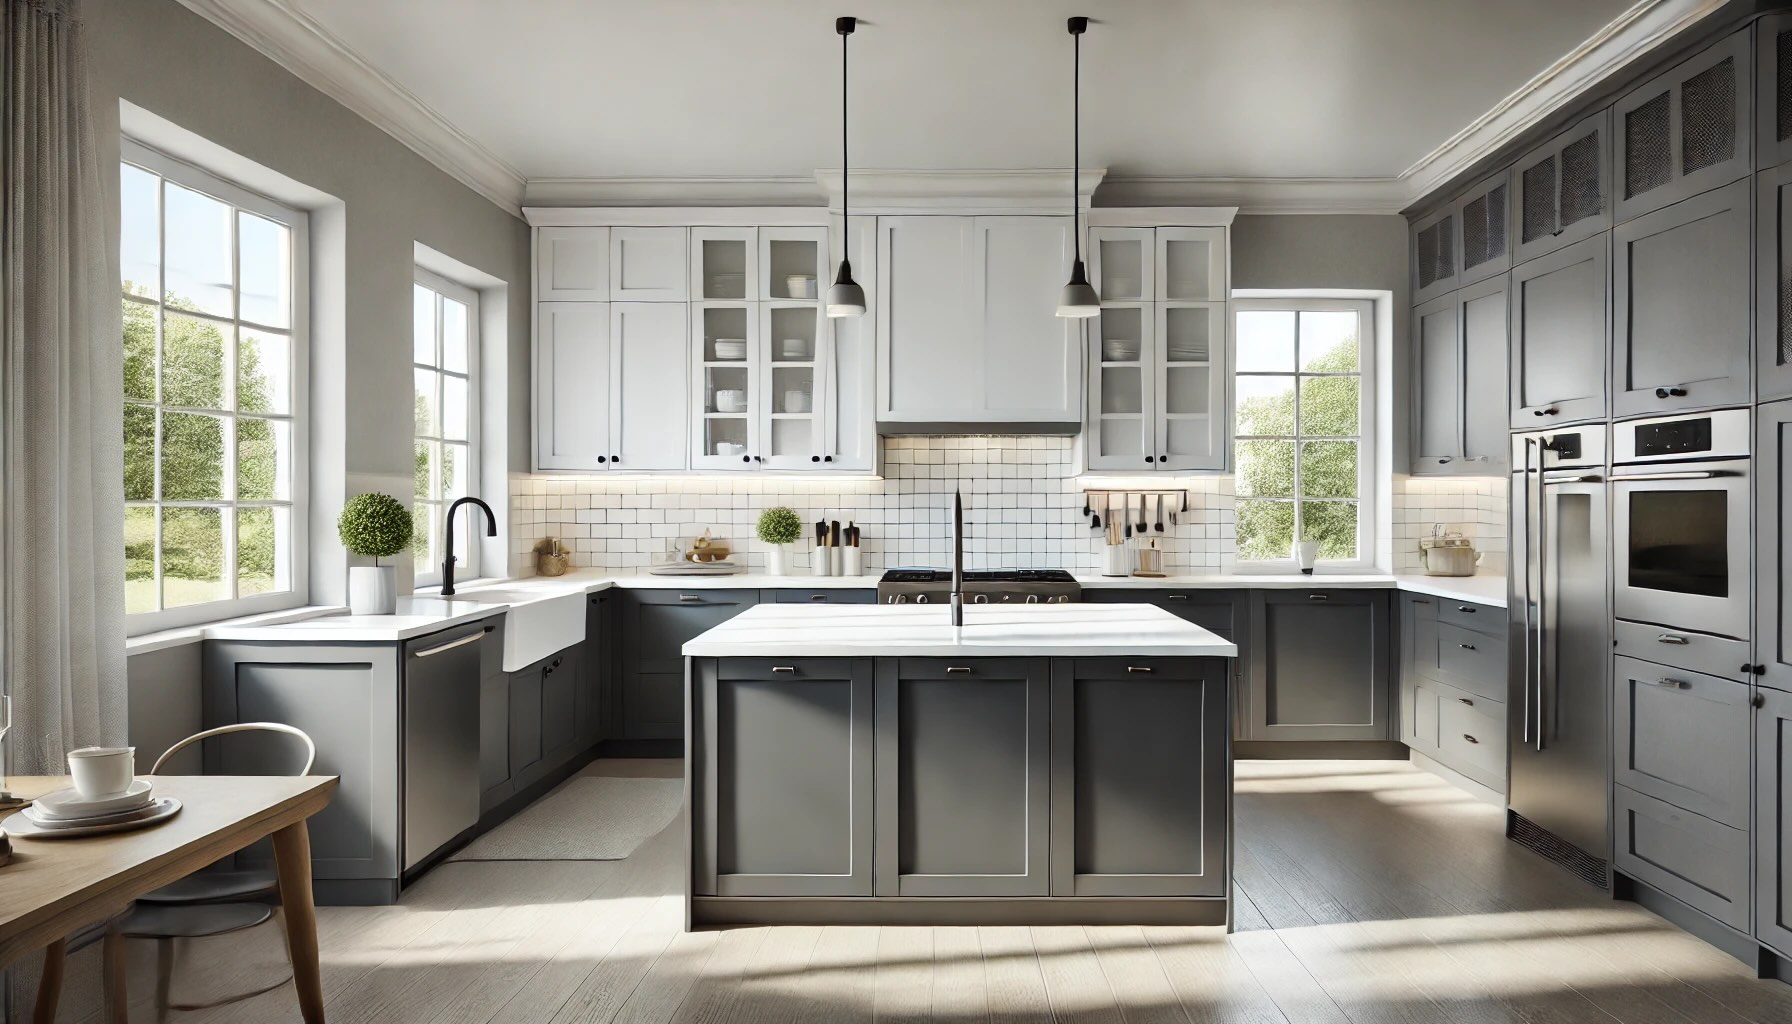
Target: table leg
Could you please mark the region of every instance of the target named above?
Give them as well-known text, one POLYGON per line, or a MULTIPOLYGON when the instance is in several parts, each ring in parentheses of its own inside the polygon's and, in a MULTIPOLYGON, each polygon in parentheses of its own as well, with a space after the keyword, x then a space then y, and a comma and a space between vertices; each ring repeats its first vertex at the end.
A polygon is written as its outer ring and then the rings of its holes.
POLYGON ((125 939, 116 921, 108 923, 102 942, 102 964, 104 1009, 107 1020, 112 1024, 129 1024, 129 1010, 128 989, 126 980, 128 964, 125 947, 125 939))
POLYGON ((45 951, 32 1020, 34 1024, 54 1024, 63 979, 66 955, 65 941, 59 939, 48 946, 45 951))
POLYGON ((274 833, 273 840, 285 930, 302 1017, 307 1024, 323 1024, 325 1018, 312 887, 310 845, 306 822, 299 821, 274 833))

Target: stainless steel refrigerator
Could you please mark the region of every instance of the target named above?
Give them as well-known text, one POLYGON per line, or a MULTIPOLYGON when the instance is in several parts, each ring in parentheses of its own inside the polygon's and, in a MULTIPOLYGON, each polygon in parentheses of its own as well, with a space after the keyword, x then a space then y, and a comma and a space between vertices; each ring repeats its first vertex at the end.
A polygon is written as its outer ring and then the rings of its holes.
POLYGON ((1508 837, 1573 871, 1593 885, 1609 889, 1610 832, 1609 675, 1611 652, 1606 426, 1599 424, 1513 435, 1510 596, 1508 837))

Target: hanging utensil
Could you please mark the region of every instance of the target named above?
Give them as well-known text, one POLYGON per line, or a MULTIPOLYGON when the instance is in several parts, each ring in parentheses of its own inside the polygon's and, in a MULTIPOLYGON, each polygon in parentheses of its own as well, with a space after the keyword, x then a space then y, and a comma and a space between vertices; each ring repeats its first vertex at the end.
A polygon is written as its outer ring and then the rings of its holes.
POLYGON ((1166 497, 1162 494, 1154 495, 1154 505, 1155 509, 1154 524, 1155 532, 1160 533, 1165 532, 1163 520, 1164 518, 1164 508, 1166 501, 1166 497))
POLYGON ((1137 532, 1142 535, 1149 531, 1149 523, 1147 517, 1147 504, 1151 496, 1141 492, 1138 496, 1137 521, 1137 532))
POLYGON ((1179 525, 1179 515, 1185 510, 1186 500, 1186 491, 1176 491, 1169 496, 1173 506, 1170 511, 1170 521, 1172 525, 1179 525))
POLYGON ((1090 527, 1093 531, 1102 528, 1102 515, 1107 512, 1106 494, 1091 495, 1085 495, 1085 514, 1091 517, 1090 527), (1092 511, 1090 505, 1093 504, 1097 510, 1092 511))

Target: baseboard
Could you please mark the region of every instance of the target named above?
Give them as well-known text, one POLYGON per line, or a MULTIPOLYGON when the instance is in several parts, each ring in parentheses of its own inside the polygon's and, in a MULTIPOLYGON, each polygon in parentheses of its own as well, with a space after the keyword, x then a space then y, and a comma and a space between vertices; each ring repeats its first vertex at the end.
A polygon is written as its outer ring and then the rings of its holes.
POLYGON ((605 758, 636 759, 676 759, 684 757, 684 745, 681 739, 610 739, 602 742, 597 749, 597 756, 605 758))
POLYGON ((1409 752, 1405 744, 1395 741, 1286 741, 1234 740, 1232 746, 1234 760, 1311 759, 1344 760, 1407 760, 1409 752))
POLYGON ((1410 760, 1416 766, 1443 779, 1458 788, 1463 790, 1482 802, 1503 808, 1506 802, 1504 793, 1491 788, 1464 775, 1452 768, 1419 751, 1410 751, 1410 760))
POLYGON ((312 883, 314 904, 318 906, 382 906, 396 903, 400 888, 398 879, 314 879, 312 883))
POLYGON ((690 899, 690 913, 694 926, 801 925, 815 926, 838 925, 943 926, 980 925, 1131 925, 1226 926, 1229 901, 1223 898, 904 898, 758 898, 697 896, 690 899))

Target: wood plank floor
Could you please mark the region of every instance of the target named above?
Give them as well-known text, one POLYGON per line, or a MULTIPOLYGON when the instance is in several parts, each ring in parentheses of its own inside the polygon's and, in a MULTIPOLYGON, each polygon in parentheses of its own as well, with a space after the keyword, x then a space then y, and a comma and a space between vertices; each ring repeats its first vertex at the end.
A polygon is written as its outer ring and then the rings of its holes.
MULTIPOLYGON (((757 928, 681 933, 679 823, 620 862, 450 863, 438 868, 393 907, 320 909, 327 1008, 332 1022, 541 1022, 545 1024, 779 1022, 1011 1021, 1104 1024, 1615 1024, 1792 1024, 1792 986, 1755 979, 1743 965, 1631 904, 1615 903, 1500 837, 1501 812, 1402 762, 1241 762, 1237 790, 1239 932, 1197 928, 757 928)), ((194 1002, 258 986, 280 969, 280 939, 271 928, 195 943, 182 956, 176 997, 194 1002)), ((299 1020, 290 986, 236 1006, 172 1015, 175 1022, 283 1022, 299 1020)), ((64 1021, 98 1020, 95 950, 74 958, 64 1021)), ((132 950, 133 1020, 154 1021, 151 949, 132 950)), ((591 766, 595 774, 678 775, 678 762, 611 761, 591 766)))

